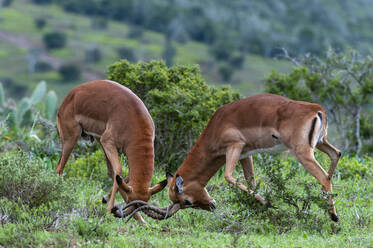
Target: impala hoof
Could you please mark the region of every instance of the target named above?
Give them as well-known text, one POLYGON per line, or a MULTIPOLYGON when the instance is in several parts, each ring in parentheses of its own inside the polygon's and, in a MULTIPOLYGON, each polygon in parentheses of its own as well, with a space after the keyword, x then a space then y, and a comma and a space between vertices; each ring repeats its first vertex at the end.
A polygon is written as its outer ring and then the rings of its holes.
POLYGON ((209 211, 214 211, 216 208, 216 201, 214 200, 212 200, 209 205, 209 211))
POLYGON ((331 216, 331 220, 335 222, 338 222, 339 220, 339 218, 336 214, 332 213, 331 216))

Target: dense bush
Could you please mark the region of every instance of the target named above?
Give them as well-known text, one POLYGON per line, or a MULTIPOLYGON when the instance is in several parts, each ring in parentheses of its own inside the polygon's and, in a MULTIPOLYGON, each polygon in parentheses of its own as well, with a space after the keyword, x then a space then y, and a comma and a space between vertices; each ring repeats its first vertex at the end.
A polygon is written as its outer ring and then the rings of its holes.
POLYGON ((325 0, 310 1, 304 0, 292 1, 284 0, 250 1, 240 0, 227 2, 223 0, 188 1, 150 0, 124 0, 118 1, 96 0, 53 0, 58 4, 62 5, 65 10, 96 17, 100 16, 125 22, 143 28, 158 31, 166 34, 173 30, 172 37, 177 39, 178 34, 208 44, 225 42, 221 48, 230 52, 246 52, 270 56, 272 50, 278 47, 284 47, 294 53, 313 53, 320 54, 330 46, 340 49, 349 46, 357 47, 363 51, 369 51, 369 45, 372 41, 369 24, 372 19, 372 6, 367 0, 355 1, 332 2, 325 0), (230 51, 229 50, 230 45, 224 41, 232 41, 238 44, 230 51))
POLYGON ((67 42, 67 38, 66 34, 58 31, 53 31, 55 32, 50 32, 43 35, 43 41, 47 49, 56 49, 65 47, 65 46, 67 42))
POLYGON ((70 63, 62 65, 59 69, 59 73, 62 77, 63 81, 71 81, 79 79, 81 75, 81 70, 79 66, 75 64, 70 63))
POLYGON ((46 26, 47 22, 45 18, 41 17, 39 17, 35 19, 34 22, 36 27, 41 30, 42 29, 46 26))
POLYGON ((53 66, 49 63, 45 61, 37 61, 35 65, 35 72, 48 72, 53 70, 53 66))
POLYGON ((103 30, 107 28, 108 26, 108 19, 107 19, 103 17, 93 17, 91 20, 91 27, 94 29, 99 30, 103 30))
POLYGON ((58 201, 67 207, 74 202, 74 196, 73 189, 69 187, 68 182, 64 182, 55 172, 56 171, 45 170, 38 160, 21 152, 10 152, 3 154, 0 159, 0 174, 1 178, 0 183, 0 198, 7 198, 8 200, 16 202, 22 205, 27 205, 31 208, 58 201))
POLYGON ((90 154, 90 152, 78 158, 74 161, 72 160, 66 167, 65 174, 71 177, 75 177, 83 179, 95 180, 101 182, 107 182, 108 184, 112 183, 107 174, 106 160, 102 148, 90 154))
POLYGON ((33 3, 42 5, 43 4, 49 4, 53 2, 53 0, 32 0, 33 3))
MULTIPOLYGON (((81 236, 85 239, 92 238, 105 239, 112 230, 107 224, 112 222, 106 220, 112 218, 106 214, 106 209, 99 201, 102 191, 97 191, 97 186, 101 183, 94 181, 84 181, 71 178, 63 178, 57 175, 54 167, 50 167, 48 161, 36 156, 32 153, 25 153, 14 150, 12 151, 4 152, 0 158, 0 246, 11 247, 22 247, 55 246, 66 247, 71 246, 72 239, 81 236), (78 198, 82 193, 88 195, 82 199, 78 198)), ((51 163, 55 164, 56 160, 51 163)))
POLYGON ((11 6, 11 5, 13 1, 14 0, 3 0, 2 3, 3 8, 4 7, 8 7, 11 6))
POLYGON ((211 116, 218 107, 240 98, 239 94, 226 87, 217 88, 209 86, 203 81, 198 66, 175 66, 168 68, 163 61, 152 61, 148 63, 141 62, 136 64, 132 64, 127 61, 120 61, 110 66, 108 70, 108 78, 117 82, 129 88, 143 100, 153 118, 156 128, 155 143, 156 159, 158 163, 167 163, 168 167, 179 165, 204 128, 211 116))
POLYGON ((88 48, 85 53, 85 60, 89 63, 95 63, 99 62, 102 58, 103 57, 102 54, 101 50, 97 47, 95 46, 91 46, 93 47, 88 48))

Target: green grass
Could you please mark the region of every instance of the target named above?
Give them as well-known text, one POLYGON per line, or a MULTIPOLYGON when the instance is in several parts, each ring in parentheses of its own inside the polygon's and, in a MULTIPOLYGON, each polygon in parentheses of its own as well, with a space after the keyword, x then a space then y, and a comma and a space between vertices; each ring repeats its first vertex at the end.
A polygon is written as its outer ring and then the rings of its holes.
MULTIPOLYGON (((35 225, 35 218, 31 218, 29 210, 23 212, 24 221, 18 224, 4 223, 0 229, 0 245, 19 244, 26 242, 32 246, 43 246, 126 247, 371 247, 372 243, 373 220, 372 215, 373 207, 372 158, 343 157, 333 179, 336 205, 340 219, 339 223, 331 222, 325 211, 312 201, 310 211, 302 217, 296 217, 294 208, 284 203, 283 199, 271 199, 278 209, 266 209, 260 206, 249 196, 226 183, 221 170, 210 180, 208 186, 210 194, 217 202, 217 208, 214 212, 192 209, 181 210, 168 220, 159 221, 144 217, 148 223, 145 227, 140 225, 134 220, 130 220, 127 224, 125 219, 117 219, 106 213, 106 206, 100 203, 100 199, 109 190, 111 183, 109 179, 98 181, 92 178, 72 178, 67 173, 68 169, 78 170, 83 168, 72 158, 67 165, 63 183, 67 190, 74 188, 73 192, 77 199, 76 203, 71 202, 69 207, 74 209, 71 214, 57 215, 59 222, 51 227, 45 228, 43 211, 53 212, 53 205, 43 210, 38 210, 40 220, 35 225), (355 209, 363 221, 358 221, 355 213, 355 209), (369 174, 361 174, 364 168, 369 174)), ((289 180, 289 191, 294 187, 297 194, 303 194, 303 183, 310 184, 315 194, 319 194, 320 187, 310 175, 290 157, 282 156, 279 170, 286 174, 291 170, 296 170, 295 176, 289 180)), ((48 172, 41 173, 55 177, 54 165, 57 161, 57 156, 41 159, 34 156, 32 161, 19 162, 13 164, 35 163, 48 172)), ((266 166, 258 156, 255 161, 257 179, 263 187, 260 191, 265 190, 266 166)), ((170 204, 167 189, 151 197, 150 203, 162 207, 170 204)), ((102 179, 106 177, 106 165, 99 163, 90 166, 99 167, 102 179)), ((153 179, 154 184, 164 179, 164 174, 157 169, 153 179)), ((325 165, 329 160, 318 153, 317 159, 325 165)), ((102 152, 98 152, 91 158, 104 160, 102 152)), ((14 155, 4 154, 10 159, 20 160, 25 159, 14 155)), ((235 177, 243 178, 240 168, 235 171, 235 177)), ((0 207, 0 212, 8 208, 6 204, 0 207)), ((122 201, 118 194, 116 202, 122 201)), ((53 216, 47 218, 50 222, 53 216)))

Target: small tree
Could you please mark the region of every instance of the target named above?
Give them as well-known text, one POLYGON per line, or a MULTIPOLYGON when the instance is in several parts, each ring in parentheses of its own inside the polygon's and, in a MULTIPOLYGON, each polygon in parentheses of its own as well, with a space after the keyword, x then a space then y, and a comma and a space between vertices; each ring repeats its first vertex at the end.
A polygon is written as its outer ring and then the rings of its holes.
POLYGON ((65 47, 67 40, 66 34, 61 32, 55 31, 54 32, 46 33, 43 37, 43 41, 47 49, 56 49, 65 47))
POLYGON ((155 143, 156 159, 157 163, 168 163, 168 169, 178 166, 182 161, 206 125, 214 111, 220 106, 231 102, 240 98, 239 94, 226 87, 217 88, 209 86, 203 81, 198 66, 175 66, 168 68, 165 63, 161 61, 141 62, 134 64, 129 63, 128 61, 122 60, 110 66, 108 70, 108 78, 117 82, 129 88, 142 99, 149 110, 156 127, 155 143))
POLYGON ((59 72, 62 77, 64 81, 71 81, 79 79, 81 74, 81 70, 80 69, 77 65, 73 64, 64 64, 59 68, 59 72))
POLYGON ((364 141, 363 139, 371 137, 369 130, 373 129, 373 125, 367 121, 371 118, 372 114, 369 110, 372 106, 373 100, 373 60, 372 56, 363 57, 355 51, 351 50, 343 54, 338 54, 330 49, 324 61, 318 59, 313 57, 307 57, 300 63, 291 58, 296 63, 298 67, 288 74, 282 74, 274 72, 270 75, 266 81, 266 90, 269 92, 287 96, 293 99, 317 102, 322 104, 332 118, 343 141, 344 150, 359 154, 362 150, 373 149, 362 146, 373 142, 368 140, 364 141))
POLYGON ((39 17, 35 19, 34 22, 36 27, 40 30, 44 28, 46 26, 47 22, 45 18, 39 17))
POLYGON ((89 63, 95 63, 99 62, 102 58, 102 54, 100 49, 97 47, 93 45, 88 48, 85 53, 85 60, 89 63))

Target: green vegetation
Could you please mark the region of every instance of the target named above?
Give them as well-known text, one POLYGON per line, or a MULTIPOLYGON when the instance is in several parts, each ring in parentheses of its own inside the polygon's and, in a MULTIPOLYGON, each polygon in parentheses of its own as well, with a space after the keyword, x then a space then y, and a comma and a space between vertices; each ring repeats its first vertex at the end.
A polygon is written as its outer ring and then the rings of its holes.
POLYGON ((1 14, 0 29, 3 34, 12 40, 4 39, 0 44, 0 82, 11 82, 5 86, 8 94, 17 99, 21 98, 41 80, 45 80, 50 88, 56 91, 61 100, 73 86, 89 80, 105 78, 106 67, 119 59, 127 59, 134 62, 173 57, 173 64, 180 65, 199 64, 202 74, 208 84, 216 85, 231 83, 233 88, 237 89, 245 95, 261 92, 264 75, 268 74, 274 69, 284 73, 290 69, 290 62, 245 54, 242 68, 234 68, 233 73, 229 81, 224 81, 218 70, 221 66, 210 53, 210 48, 206 44, 188 39, 181 44, 173 39, 167 45, 164 33, 151 31, 140 26, 106 19, 106 27, 97 29, 96 20, 103 17, 88 17, 65 12, 62 8, 52 4, 44 5, 36 5, 25 0, 13 1, 12 6, 1 8, 1 14), (57 31, 62 32, 66 35, 67 42, 64 48, 48 50, 43 48, 43 36, 48 33, 57 31), (70 63, 79 64, 83 74, 80 79, 69 82, 64 81, 58 70, 61 65, 70 63), (52 67, 51 71, 32 71, 33 63, 39 61, 48 62, 52 67), (100 51, 100 59, 93 62, 87 56, 93 46, 100 51), (41 29, 35 23, 40 19, 45 20, 45 26, 41 29), (128 49, 123 54, 122 48, 128 49))
POLYGON ((115 81, 131 89, 136 95, 140 97, 148 108, 156 127, 155 134, 155 153, 156 161, 160 164, 166 164, 166 169, 175 168, 179 166, 216 109, 221 106, 231 102, 240 98, 239 94, 233 91, 228 87, 216 87, 208 86, 204 81, 197 66, 175 66, 168 68, 164 62, 158 61, 152 61, 148 63, 141 62, 134 65, 124 59, 108 67, 108 79, 115 81))
POLYGON ((369 120, 373 120, 373 114, 372 110, 373 102, 373 59, 371 55, 363 56, 355 51, 351 50, 345 53, 336 53, 330 49, 325 60, 320 60, 314 57, 307 57, 303 59, 302 63, 298 63, 298 68, 294 68, 292 72, 285 74, 274 72, 269 76, 265 83, 267 92, 283 95, 295 100, 301 100, 320 103, 326 109, 331 120, 330 122, 334 124, 338 132, 338 136, 343 146, 343 151, 353 152, 357 154, 373 152, 373 125, 369 120))
MULTIPOLYGON (((100 163, 101 170, 95 170, 95 176, 86 178, 76 174, 66 173, 62 179, 56 176, 54 165, 58 161, 56 156, 50 163, 30 153, 14 151, 3 153, 0 159, 1 194, 0 215, 1 219, 0 244, 7 247, 20 246, 113 246, 131 247, 135 246, 158 247, 162 246, 185 247, 233 247, 323 247, 369 247, 373 241, 371 236, 373 219, 371 214, 373 210, 372 193, 373 158, 344 157, 339 164, 334 178, 336 207, 340 217, 340 223, 332 223, 325 211, 319 185, 292 157, 255 157, 258 183, 257 191, 266 196, 277 209, 264 209, 251 197, 226 183, 221 172, 215 175, 208 185, 209 193, 217 200, 218 208, 214 213, 192 209, 179 211, 176 215, 166 221, 156 221, 147 217, 148 226, 140 226, 133 220, 127 223, 106 213, 106 208, 99 200, 110 186, 110 181, 104 184, 101 178, 106 177, 105 165, 100 163), (25 200, 37 197, 44 202, 36 206, 25 200), (24 192, 24 196, 19 199, 19 192, 24 192)), ((166 190, 152 197, 151 203, 160 206, 169 205, 168 195, 166 190)), ((69 161, 67 168, 79 167, 84 170, 79 159, 69 161)), ((158 169, 152 183, 165 177, 158 169)), ((83 159, 94 161, 99 154, 87 155, 83 159)), ((317 159, 325 165, 329 160, 319 154, 317 159)), ((237 176, 243 180, 241 171, 237 171, 237 176)), ((117 201, 122 201, 118 196, 117 201)))
MULTIPOLYGON (((370 247, 373 241, 371 234, 373 230, 373 157, 344 154, 339 162, 333 178, 333 189, 336 208, 340 219, 339 223, 332 223, 327 213, 328 206, 317 182, 292 156, 284 154, 278 156, 258 155, 254 157, 257 186, 256 191, 268 199, 275 208, 268 209, 260 205, 253 197, 230 185, 225 180, 221 169, 214 175, 207 186, 209 193, 218 203, 215 213, 194 209, 181 210, 171 218, 163 221, 158 221, 145 217, 149 225, 141 226, 133 220, 128 223, 123 219, 117 219, 106 212, 106 206, 99 201, 113 183, 107 176, 104 154, 97 146, 85 141, 80 141, 68 163, 63 178, 56 175, 55 166, 59 158, 60 149, 55 124, 47 119, 51 112, 43 111, 50 102, 55 103, 55 94, 46 92, 45 83, 40 83, 28 100, 39 103, 30 106, 31 120, 22 125, 17 125, 1 118, 0 123, 0 245, 7 247, 91 246, 158 247, 168 246, 179 247, 370 247)), ((150 106, 150 111, 159 126, 157 136, 157 161, 153 184, 164 179, 165 169, 175 169, 176 161, 180 161, 218 104, 231 101, 239 96, 229 89, 208 87, 203 81, 196 66, 176 66, 169 68, 163 62, 155 61, 145 63, 131 64, 127 61, 121 61, 109 66, 110 77, 130 87, 150 106), (160 151, 171 152, 163 156, 160 151), (173 139, 171 145, 166 138, 173 139), (167 126, 161 121, 168 121, 167 126)), ((150 203, 157 206, 167 206, 170 202, 167 189, 151 197, 150 203)), ((324 153, 316 152, 316 158, 326 170, 331 161, 324 153)), ((0 103, 2 108, 12 100, 0 89, 0 103)), ((242 171, 238 168, 234 175, 240 182, 245 183, 242 171)), ((117 202, 122 201, 118 193, 117 202)), ((125 167, 124 176, 129 171, 125 167)))
MULTIPOLYGON (((184 41, 189 38, 198 41, 213 45, 218 51, 219 56, 225 53, 248 52, 268 56, 275 54, 277 48, 284 47, 294 53, 304 53, 309 52, 320 54, 330 46, 341 49, 347 46, 353 46, 364 51, 370 48, 365 44, 373 42, 373 37, 368 23, 372 21, 372 6, 367 0, 352 1, 300 0, 296 1, 284 0, 273 0, 249 2, 244 0, 237 0, 229 3, 223 0, 207 0, 203 1, 193 0, 186 1, 150 0, 134 1, 130 0, 112 1, 108 2, 104 0, 86 0, 82 1, 72 0, 54 0, 54 2, 63 7, 67 11, 92 16, 101 16, 128 23, 138 25, 144 28, 160 32, 176 40, 184 41)), ((213 49, 213 53, 217 55, 217 50, 213 49)))
MULTIPOLYGON (((329 46, 341 51, 350 46, 366 55, 373 42, 371 25, 373 9, 369 1, 283 0, 250 1, 198 0, 112 0, 0 0, 0 147, 0 247, 271 247, 373 247, 373 168, 372 55, 362 56, 354 51, 324 53, 329 46), (56 166, 61 150, 55 119, 57 103, 77 84, 94 79, 103 79, 107 76, 134 91, 144 101, 156 125, 156 167, 152 185, 164 179, 166 170, 175 171, 205 126, 213 112, 220 106, 238 99, 241 95, 228 87, 215 87, 228 82, 244 96, 267 91, 288 96, 295 99, 321 103, 328 112, 331 140, 345 150, 333 176, 333 195, 340 223, 331 222, 327 213, 328 205, 317 181, 290 155, 255 155, 254 160, 257 185, 255 191, 264 196, 275 208, 266 208, 258 204, 253 197, 228 184, 220 169, 206 187, 218 204, 215 213, 194 209, 181 210, 169 219, 158 221, 145 217, 149 224, 141 226, 133 220, 128 223, 109 214, 100 200, 113 184, 107 175, 106 160, 98 144, 83 140, 78 142, 62 177, 56 175, 56 166), (297 62, 294 69, 288 59, 297 62), (298 61, 291 57, 297 55, 302 59, 298 61)), ((170 204, 167 188, 151 198, 149 203, 162 207, 170 204)), ((326 171, 331 161, 324 153, 316 152, 316 158, 326 171)), ((246 183, 239 165, 234 174, 238 181, 246 183)), ((126 158, 121 156, 121 163, 126 165, 126 158)), ((124 177, 129 169, 123 166, 124 177)), ((116 202, 123 201, 118 193, 116 202)))

